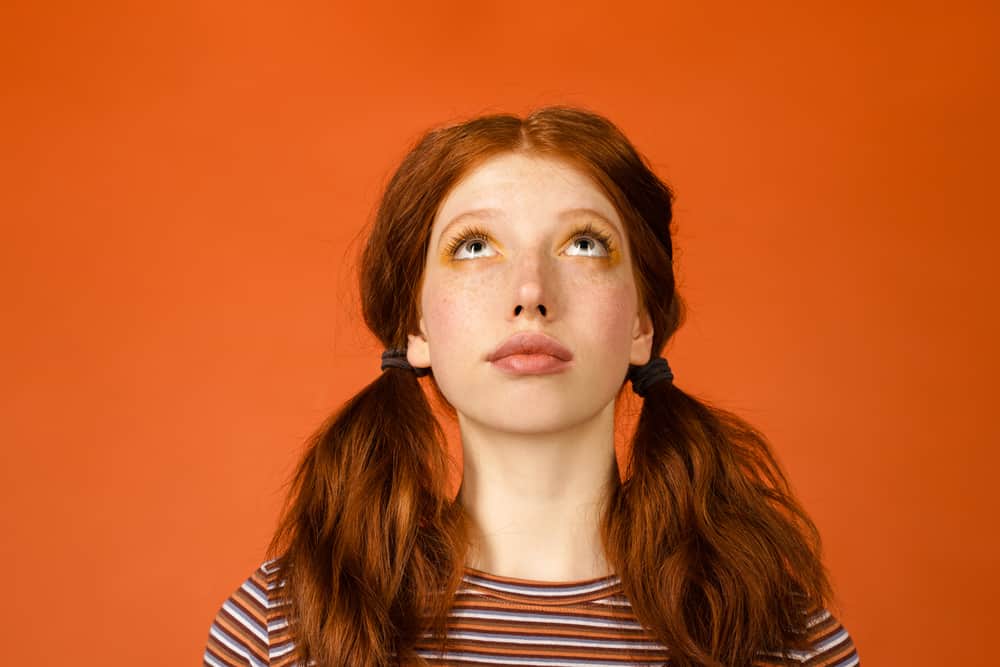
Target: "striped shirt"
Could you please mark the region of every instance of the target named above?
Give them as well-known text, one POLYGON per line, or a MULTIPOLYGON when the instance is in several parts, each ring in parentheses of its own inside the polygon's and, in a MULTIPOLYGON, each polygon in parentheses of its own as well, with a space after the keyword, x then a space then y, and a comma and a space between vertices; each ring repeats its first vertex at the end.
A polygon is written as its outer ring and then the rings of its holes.
MULTIPOLYGON (((636 621, 617 575, 571 583, 548 583, 505 577, 466 568, 448 620, 448 653, 440 654, 427 639, 417 644, 416 651, 431 665, 524 667, 531 664, 552 667, 607 667, 669 665, 669 652, 636 621)), ((283 606, 278 603, 276 592, 284 583, 273 560, 263 563, 222 605, 211 626, 202 664, 209 667, 291 667, 298 665, 283 606)), ((861 664, 849 633, 828 610, 822 609, 809 618, 810 650, 760 654, 756 667, 796 666, 851 667, 861 664)))

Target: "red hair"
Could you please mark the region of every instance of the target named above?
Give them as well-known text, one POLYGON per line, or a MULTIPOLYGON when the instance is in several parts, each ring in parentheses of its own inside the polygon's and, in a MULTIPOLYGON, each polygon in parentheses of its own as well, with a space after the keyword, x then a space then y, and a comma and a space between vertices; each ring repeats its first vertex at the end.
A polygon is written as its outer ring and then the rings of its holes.
MULTIPOLYGON (((601 526, 606 559, 620 577, 637 619, 671 650, 672 665, 750 665, 757 652, 806 647, 806 616, 833 601, 832 589, 822 561, 819 531, 794 496, 765 436, 736 415, 697 399, 671 383, 659 382, 647 392, 622 474, 615 473, 601 526)), ((421 632, 430 631, 444 643, 447 614, 463 573, 470 533, 467 515, 449 493, 445 439, 418 378, 406 369, 388 369, 349 400, 316 431, 293 478, 286 508, 268 551, 284 571, 291 629, 300 659, 324 665, 377 666, 420 660, 413 648, 421 632)), ((412 148, 388 183, 363 253, 359 283, 365 321, 385 348, 406 348, 408 333, 417 332, 419 293, 433 219, 442 200, 459 179, 487 157, 518 150, 568 160, 594 178, 618 210, 627 231, 639 295, 654 324, 653 354, 657 355, 684 320, 685 306, 675 287, 671 233, 673 195, 618 128, 601 116, 582 109, 556 106, 540 109, 523 118, 500 113, 429 131, 412 148)), ((454 414, 430 373, 425 381, 454 414)))

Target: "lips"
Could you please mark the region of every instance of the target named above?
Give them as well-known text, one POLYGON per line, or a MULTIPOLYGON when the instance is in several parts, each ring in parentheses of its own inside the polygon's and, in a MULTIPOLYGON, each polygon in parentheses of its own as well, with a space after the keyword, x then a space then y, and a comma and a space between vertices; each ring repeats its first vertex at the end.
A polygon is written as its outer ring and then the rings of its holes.
POLYGON ((488 355, 487 360, 492 362, 513 355, 521 355, 542 354, 549 355, 563 361, 570 361, 574 357, 570 351, 553 337, 537 332, 518 332, 508 338, 492 352, 488 355))

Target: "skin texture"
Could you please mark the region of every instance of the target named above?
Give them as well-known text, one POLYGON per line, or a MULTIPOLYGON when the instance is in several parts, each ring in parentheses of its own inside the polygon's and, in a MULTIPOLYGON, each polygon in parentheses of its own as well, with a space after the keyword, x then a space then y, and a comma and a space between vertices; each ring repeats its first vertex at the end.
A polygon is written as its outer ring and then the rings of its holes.
POLYGON ((521 153, 506 153, 488 159, 466 174, 443 199, 434 221, 421 289, 420 332, 409 335, 407 358, 414 367, 433 366, 436 381, 458 414, 465 464, 459 499, 477 524, 469 566, 505 576, 552 581, 578 580, 608 574, 597 529, 601 501, 614 466, 614 403, 629 365, 648 362, 652 343, 651 323, 640 308, 624 224, 610 200, 590 177, 567 161, 521 153), (544 375, 508 375, 485 359, 511 333, 538 330, 554 337, 574 354, 568 369, 544 375), (611 237, 611 251, 594 235, 577 231, 587 223, 611 237), (486 233, 468 238, 449 255, 448 246, 471 227, 486 233), (493 212, 461 215, 486 208, 493 212), (597 215, 577 211, 591 208, 597 215))

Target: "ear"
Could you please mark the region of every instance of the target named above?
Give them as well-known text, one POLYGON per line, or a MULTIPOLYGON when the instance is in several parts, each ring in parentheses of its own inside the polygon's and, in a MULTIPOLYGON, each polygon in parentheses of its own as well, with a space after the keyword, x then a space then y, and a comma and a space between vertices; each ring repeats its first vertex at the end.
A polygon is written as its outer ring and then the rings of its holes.
POLYGON ((642 365, 648 362, 651 358, 653 335, 653 328, 651 320, 646 309, 640 307, 640 311, 636 316, 634 320, 632 332, 632 338, 629 361, 630 364, 638 365, 642 365))
POLYGON ((418 368, 428 368, 431 364, 429 346, 427 340, 426 329, 423 317, 421 317, 419 321, 420 334, 408 334, 407 354, 406 357, 411 366, 418 368))

